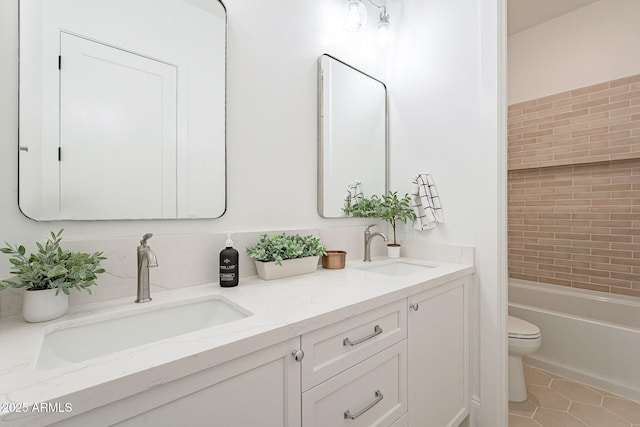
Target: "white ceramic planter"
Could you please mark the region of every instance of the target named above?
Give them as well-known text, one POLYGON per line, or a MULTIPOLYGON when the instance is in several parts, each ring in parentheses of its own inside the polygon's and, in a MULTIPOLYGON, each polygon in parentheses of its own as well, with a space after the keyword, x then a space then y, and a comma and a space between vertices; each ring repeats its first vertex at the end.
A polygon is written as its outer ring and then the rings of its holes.
POLYGON ((68 296, 61 291, 56 296, 56 289, 46 289, 44 290, 25 290, 23 298, 23 317, 25 321, 33 323, 38 322, 42 322, 55 319, 65 314, 68 309, 68 296))
POLYGON ((401 245, 397 244, 398 245, 394 245, 390 244, 391 245, 387 245, 388 258, 396 259, 400 257, 400 251, 401 245))
POLYGON ((308 257, 286 260, 282 261, 282 266, 276 265, 275 262, 271 262, 255 261, 255 262, 259 277, 264 280, 270 280, 285 277, 309 273, 315 272, 318 265, 319 256, 308 257))

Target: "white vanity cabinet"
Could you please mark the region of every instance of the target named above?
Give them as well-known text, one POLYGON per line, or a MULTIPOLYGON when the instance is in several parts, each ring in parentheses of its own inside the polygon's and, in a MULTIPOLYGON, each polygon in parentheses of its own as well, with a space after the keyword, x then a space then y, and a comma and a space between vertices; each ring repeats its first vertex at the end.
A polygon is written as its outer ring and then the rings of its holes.
POLYGON ((177 380, 154 387, 146 391, 84 413, 61 422, 55 426, 73 427, 99 426, 103 425, 171 427, 183 425, 196 426, 271 427, 300 427, 301 417, 300 363, 295 360, 292 351, 300 347, 300 338, 294 338, 177 380))
MULTIPOLYGON (((317 427, 458 427, 469 414, 469 275, 431 287, 430 282, 416 283, 410 292, 384 296, 377 308, 370 300, 357 301, 334 312, 327 311, 324 318, 315 318, 311 327, 302 323, 285 330, 289 333, 308 327, 300 335, 272 345, 262 336, 234 348, 243 348, 243 355, 213 366, 216 361, 210 355, 201 371, 168 382, 162 378, 192 362, 186 359, 157 367, 104 385, 105 394, 113 391, 124 397, 128 385, 135 384, 142 378, 156 381, 148 389, 81 413, 70 414, 71 418, 49 417, 46 424, 67 427, 92 425, 150 426, 317 427)), ((193 363, 203 363, 206 353, 194 355, 193 363)), ((80 401, 74 409, 83 410, 80 401)))
POLYGON ((409 297, 408 330, 409 355, 408 361, 409 427, 434 427, 457 426, 465 419, 469 412, 469 349, 468 278, 462 278, 409 297))
POLYGON ((459 426, 469 414, 469 352, 468 277, 464 277, 410 296, 410 297, 303 335, 301 343, 306 355, 302 363, 302 427, 358 427, 363 426, 432 427, 459 426))
POLYGON ((389 426, 407 412, 407 359, 406 300, 402 300, 302 335, 302 344, 305 354, 302 364, 302 425, 312 427, 330 427, 389 426))

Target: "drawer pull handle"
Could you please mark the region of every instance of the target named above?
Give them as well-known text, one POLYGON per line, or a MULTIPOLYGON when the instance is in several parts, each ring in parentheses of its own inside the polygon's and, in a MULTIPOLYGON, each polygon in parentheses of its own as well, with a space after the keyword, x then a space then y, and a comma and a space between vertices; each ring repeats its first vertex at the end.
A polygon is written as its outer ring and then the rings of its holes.
POLYGON ((375 399, 368 405, 364 408, 358 412, 354 414, 351 414, 350 410, 345 411, 344 414, 344 418, 346 419, 350 419, 354 420, 369 410, 381 401, 382 401, 383 397, 384 397, 380 390, 376 390, 375 393, 375 399))
POLYGON ((412 303, 411 305, 410 303, 410 308, 414 311, 418 311, 419 309, 419 304, 417 303, 412 303))
POLYGON ((368 336, 364 337, 352 342, 348 337, 343 339, 343 346, 355 346, 373 338, 378 335, 382 334, 383 332, 382 328, 378 325, 377 324, 374 328, 374 332, 368 336))

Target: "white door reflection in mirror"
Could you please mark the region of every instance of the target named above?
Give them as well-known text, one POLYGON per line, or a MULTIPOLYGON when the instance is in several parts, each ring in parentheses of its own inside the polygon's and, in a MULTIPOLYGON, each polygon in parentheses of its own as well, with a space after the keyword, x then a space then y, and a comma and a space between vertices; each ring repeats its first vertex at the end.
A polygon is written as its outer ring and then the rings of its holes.
POLYGON ((226 209, 225 104, 226 10, 218 0, 20 0, 19 206, 26 216, 38 220, 213 218, 221 216, 226 209))
POLYGON ((61 56, 65 60, 60 72, 60 211, 63 218, 72 216, 94 219, 108 219, 116 217, 137 218, 176 218, 176 67, 73 35, 61 33, 61 56), (86 195, 98 190, 101 196, 86 204, 86 195), (118 199, 125 203, 112 203, 118 199), (113 167, 117 167, 117 173, 113 173, 113 167))
POLYGON ((356 181, 360 181, 362 193, 368 197, 374 194, 382 195, 387 192, 387 91, 383 83, 343 62, 328 55, 321 55, 319 62, 319 126, 318 211, 322 217, 344 217, 343 209, 349 185, 356 181))

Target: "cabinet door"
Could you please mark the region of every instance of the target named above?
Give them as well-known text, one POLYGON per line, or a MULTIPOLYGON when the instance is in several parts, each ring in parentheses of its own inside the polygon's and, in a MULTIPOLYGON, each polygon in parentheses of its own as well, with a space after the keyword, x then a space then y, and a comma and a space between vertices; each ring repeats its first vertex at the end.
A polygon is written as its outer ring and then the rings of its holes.
POLYGON ((154 387, 147 391, 96 409, 63 421, 59 425, 64 427, 98 425, 173 427, 177 426, 290 427, 299 427, 301 423, 300 363, 295 361, 291 353, 293 349, 299 348, 300 340, 295 338, 169 383, 154 387))
POLYGON ((408 366, 409 402, 409 425, 429 427, 457 426, 469 413, 469 361, 468 292, 467 279, 461 279, 408 298, 410 308, 408 316, 409 356, 408 366))

